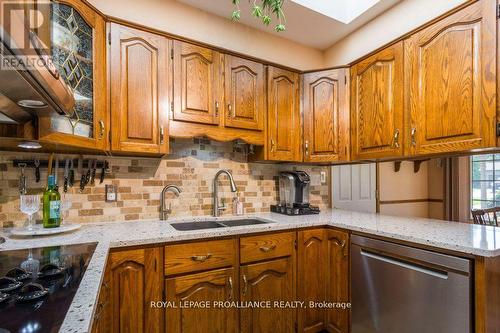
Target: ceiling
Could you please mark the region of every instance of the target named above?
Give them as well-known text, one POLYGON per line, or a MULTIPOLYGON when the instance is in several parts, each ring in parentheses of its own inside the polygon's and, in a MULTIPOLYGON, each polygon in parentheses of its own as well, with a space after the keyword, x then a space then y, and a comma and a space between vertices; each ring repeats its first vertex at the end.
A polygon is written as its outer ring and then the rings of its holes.
MULTIPOLYGON (((286 17, 286 31, 278 33, 274 31, 274 24, 267 27, 262 24, 260 20, 251 15, 251 7, 249 1, 241 0, 241 18, 240 23, 290 40, 295 42, 321 50, 326 49, 391 7, 402 0, 360 0, 354 1, 350 0, 291 0, 285 1, 284 10, 286 17), (354 7, 352 3, 357 3, 354 7), (324 4, 328 1, 328 5, 324 4)), ((232 0, 177 0, 177 1, 229 19, 233 9, 232 0)))

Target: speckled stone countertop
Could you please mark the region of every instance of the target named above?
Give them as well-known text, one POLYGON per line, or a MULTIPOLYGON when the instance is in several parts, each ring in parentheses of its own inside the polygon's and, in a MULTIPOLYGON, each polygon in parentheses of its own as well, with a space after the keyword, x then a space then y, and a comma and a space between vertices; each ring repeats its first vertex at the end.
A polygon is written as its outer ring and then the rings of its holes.
MULTIPOLYGON (((273 213, 262 213, 236 218, 256 218, 273 222, 268 224, 189 231, 177 231, 169 224, 173 222, 210 220, 216 219, 211 217, 175 218, 168 221, 142 221, 95 223, 86 225, 72 233, 44 237, 28 238, 11 238, 8 233, 1 235, 6 238, 6 242, 0 245, 0 251, 92 242, 99 242, 61 328, 60 332, 89 332, 109 249, 137 245, 164 243, 204 238, 214 238, 235 235, 319 226, 331 226, 438 248, 487 257, 500 256, 500 228, 420 218, 405 218, 338 210, 326 210, 318 215, 291 217, 273 213)), ((230 216, 218 220, 236 219, 230 216)))

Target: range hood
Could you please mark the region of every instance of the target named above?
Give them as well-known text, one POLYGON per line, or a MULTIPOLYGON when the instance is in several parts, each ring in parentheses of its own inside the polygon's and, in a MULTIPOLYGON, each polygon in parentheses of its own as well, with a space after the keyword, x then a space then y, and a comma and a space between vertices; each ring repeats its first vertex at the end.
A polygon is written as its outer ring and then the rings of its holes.
POLYGON ((71 88, 65 83, 46 52, 46 48, 35 33, 29 30, 21 15, 11 15, 11 23, 8 30, 0 24, 0 62, 0 123, 11 124, 23 124, 37 117, 49 117, 54 114, 71 116, 75 102, 71 88), (20 45, 28 45, 25 47, 17 47, 20 45))

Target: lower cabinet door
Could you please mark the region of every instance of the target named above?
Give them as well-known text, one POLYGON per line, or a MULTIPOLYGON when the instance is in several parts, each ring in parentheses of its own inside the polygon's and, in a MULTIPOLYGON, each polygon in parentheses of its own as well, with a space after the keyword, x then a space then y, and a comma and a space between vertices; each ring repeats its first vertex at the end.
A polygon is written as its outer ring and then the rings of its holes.
POLYGON ((233 306, 213 306, 222 302, 235 300, 235 272, 234 268, 228 268, 211 271, 170 278, 166 279, 165 287, 167 300, 173 306, 166 308, 166 332, 170 333, 237 332, 238 312, 237 308, 233 306), (205 302, 209 304, 210 308, 204 307, 205 302))
MULTIPOLYGON (((327 259, 326 250, 327 248, 326 229, 313 229, 298 232, 298 267, 297 298, 302 301, 308 306, 309 302, 322 302, 326 301, 326 289, 327 259)), ((298 310, 298 332, 318 332, 326 328, 325 317, 326 313, 324 308, 320 307, 305 307, 298 310)))
MULTIPOLYGON (((346 231, 334 230, 327 230, 327 252, 326 256, 328 261, 326 278, 327 284, 327 302, 350 302, 349 283, 349 235, 346 231)), ((350 309, 335 308, 337 309, 328 309, 326 317, 327 328, 329 332, 340 333, 349 333, 350 309)))
POLYGON ((163 332, 164 325, 163 320, 163 310, 150 307, 151 301, 162 301, 163 285, 162 252, 160 248, 145 248, 143 249, 128 250, 111 253, 109 259, 110 285, 111 317, 111 332, 116 333, 150 333, 163 332))
MULTIPOLYGON (((292 301, 295 299, 294 286, 294 268, 292 256, 285 258, 242 266, 240 268, 241 279, 240 280, 241 297, 240 298, 243 303, 247 302, 284 301, 292 301)), ((240 313, 240 318, 241 332, 284 333, 294 332, 295 328, 295 310, 277 307, 274 307, 272 303, 270 308, 247 307, 242 309, 240 313)))

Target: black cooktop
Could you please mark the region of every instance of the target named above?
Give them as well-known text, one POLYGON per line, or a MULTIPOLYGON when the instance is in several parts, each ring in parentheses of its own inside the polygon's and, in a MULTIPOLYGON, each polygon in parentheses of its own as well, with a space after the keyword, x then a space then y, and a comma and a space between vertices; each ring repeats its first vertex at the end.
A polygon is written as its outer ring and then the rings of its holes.
POLYGON ((27 250, 4 251, 0 253, 0 333, 10 332, 15 333, 25 333, 58 332, 67 312, 94 251, 98 243, 87 243, 83 244, 38 248, 27 250))

